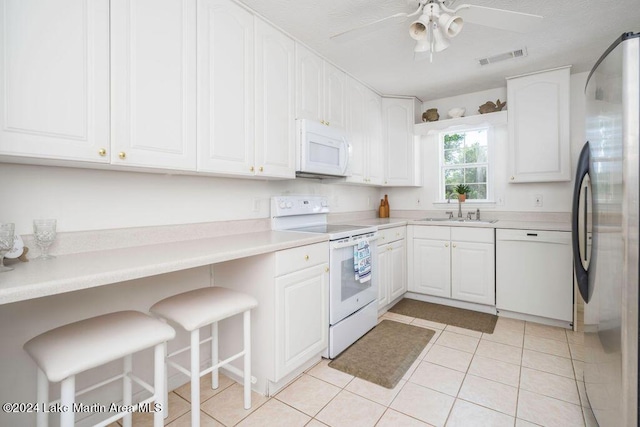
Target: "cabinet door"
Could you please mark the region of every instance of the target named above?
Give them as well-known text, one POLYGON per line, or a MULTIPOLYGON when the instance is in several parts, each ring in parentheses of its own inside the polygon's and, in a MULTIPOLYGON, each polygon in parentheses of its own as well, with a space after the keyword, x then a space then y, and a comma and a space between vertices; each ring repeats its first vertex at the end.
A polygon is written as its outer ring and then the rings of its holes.
POLYGON ((389 265, 391 265, 389 277, 389 302, 390 302, 404 294, 407 290, 406 257, 405 239, 394 242, 389 245, 391 250, 389 251, 390 259, 389 265))
POLYGON ((342 129, 346 129, 346 74, 329 63, 324 62, 324 114, 323 118, 328 125, 342 129))
POLYGON ((452 242, 451 257, 451 298, 477 303, 491 305, 495 305, 495 264, 494 245, 486 243, 456 242, 452 242))
POLYGON ((251 168, 254 164, 254 16, 231 0, 198 0, 198 136, 198 171, 238 175, 255 175, 251 168))
POLYGON ((276 382, 326 348, 328 344, 328 264, 323 264, 276 278, 275 283, 275 310, 276 316, 275 351, 276 355, 275 378, 276 382))
POLYGON ((382 103, 383 152, 385 175, 385 184, 395 186, 413 186, 420 185, 417 159, 417 149, 414 137, 414 117, 417 106, 415 99, 383 98, 382 103))
POLYGON ((324 111, 324 99, 325 95, 324 82, 324 61, 319 56, 297 43, 295 47, 296 51, 296 118, 300 118, 314 120, 320 122, 325 120, 324 111))
POLYGON ((295 178, 295 146, 294 75, 295 71, 294 56, 295 45, 293 41, 281 32, 256 17, 255 23, 256 39, 256 133, 255 141, 256 147, 256 171, 258 176, 265 176, 287 178, 295 178))
POLYGON ((368 184, 379 185, 383 184, 384 176, 382 149, 382 134, 381 97, 370 90, 366 90, 365 95, 364 131, 366 151, 366 175, 368 184))
POLYGON ((451 298, 450 241, 446 240, 413 239, 413 276, 412 285, 409 290, 414 292, 449 298, 451 298))
POLYGON ((522 182, 571 181, 570 160, 570 129, 569 108, 570 86, 570 68, 566 68, 508 79, 507 84, 509 141, 510 145, 510 163, 512 171, 509 181, 515 183, 522 182))
POLYGON ((365 104, 366 88, 352 78, 347 78, 347 118, 346 126, 348 138, 348 143, 350 144, 349 171, 350 176, 346 179, 347 182, 362 183, 366 183, 365 166, 366 151, 364 125, 365 116, 365 104))
POLYGON ((111 160, 113 164, 192 170, 196 167, 196 0, 111 0, 112 92, 112 145, 111 160))
POLYGON ((378 309, 385 307, 390 302, 389 295, 391 276, 392 272, 391 245, 387 244, 378 246, 378 260, 377 258, 378 266, 378 309))
POLYGON ((0 154, 58 159, 76 160, 109 163, 109 0, 52 1, 44 0, 0 0, 0 20, 3 24, 0 33, 0 154))

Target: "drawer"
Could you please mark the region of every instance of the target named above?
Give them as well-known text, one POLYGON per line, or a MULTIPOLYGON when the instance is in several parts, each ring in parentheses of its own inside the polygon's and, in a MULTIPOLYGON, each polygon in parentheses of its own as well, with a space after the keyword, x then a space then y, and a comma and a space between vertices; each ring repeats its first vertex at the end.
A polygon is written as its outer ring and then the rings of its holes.
POLYGON ((451 235, 450 233, 451 227, 435 226, 413 226, 413 238, 421 238, 443 240, 450 240, 451 235))
POLYGON ((406 238, 406 226, 400 226, 402 227, 386 228, 388 229, 379 230, 379 236, 378 245, 394 242, 393 241, 401 240, 406 238))
POLYGON ((329 242, 323 242, 315 244, 303 246, 276 252, 275 257, 276 261, 276 277, 324 263, 328 263, 329 259, 329 242))
POLYGON ((457 241, 487 243, 494 243, 494 228, 484 228, 462 227, 451 227, 451 241, 457 241))

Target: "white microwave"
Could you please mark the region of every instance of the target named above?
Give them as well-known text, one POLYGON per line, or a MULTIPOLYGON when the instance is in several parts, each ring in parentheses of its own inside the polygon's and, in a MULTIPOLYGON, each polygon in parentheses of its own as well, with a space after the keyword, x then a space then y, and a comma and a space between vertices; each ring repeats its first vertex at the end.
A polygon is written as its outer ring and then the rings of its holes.
POLYGON ((306 119, 298 119, 296 124, 298 140, 296 160, 296 176, 316 178, 327 177, 343 177, 347 176, 349 156, 349 147, 345 131, 325 125, 319 122, 306 119))

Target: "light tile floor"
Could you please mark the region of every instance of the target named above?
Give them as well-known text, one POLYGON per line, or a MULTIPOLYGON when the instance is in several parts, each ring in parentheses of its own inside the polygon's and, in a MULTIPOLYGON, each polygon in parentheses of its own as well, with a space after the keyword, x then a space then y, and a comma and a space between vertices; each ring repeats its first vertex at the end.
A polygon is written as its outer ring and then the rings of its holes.
MULTIPOLYGON (((437 332, 397 386, 391 390, 367 382, 328 367, 325 359, 306 372, 271 399, 254 393, 252 410, 246 411, 242 408, 242 386, 222 376, 218 390, 211 390, 209 375, 202 378, 201 426, 326 426, 406 426, 465 427, 536 426, 563 427, 596 425, 589 412, 584 410, 587 405, 582 381, 583 351, 583 334, 562 329, 500 317, 493 335, 389 313, 380 317, 432 329, 437 332)), ((188 384, 170 394, 170 416, 165 424, 171 427, 188 426, 190 421, 189 400, 190 391, 188 384)), ((151 417, 136 415, 134 426, 152 426, 151 417)))

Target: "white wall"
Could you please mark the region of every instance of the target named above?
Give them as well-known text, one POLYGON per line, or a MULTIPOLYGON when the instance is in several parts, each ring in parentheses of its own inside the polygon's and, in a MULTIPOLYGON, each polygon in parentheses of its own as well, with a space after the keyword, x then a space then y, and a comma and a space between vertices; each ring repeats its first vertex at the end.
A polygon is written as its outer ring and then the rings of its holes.
POLYGON ((379 189, 339 184, 329 184, 324 181, 304 179, 280 181, 271 181, 99 170, 7 164, 0 163, 0 221, 16 223, 16 233, 21 234, 32 234, 31 224, 33 219, 49 217, 58 219, 58 231, 65 232, 74 231, 246 219, 269 218, 269 198, 274 195, 290 194, 315 194, 328 196, 334 212, 360 211, 375 208, 379 189))
MULTIPOLYGON (((476 208, 500 211, 567 212, 571 212, 571 204, 573 188, 573 182, 509 184, 508 149, 508 134, 507 125, 494 128, 493 165, 493 177, 495 205, 483 205, 473 206, 470 202, 464 206, 471 211, 476 208), (534 207, 534 195, 543 195, 543 207, 534 207)), ((421 144, 423 168, 423 187, 414 189, 402 188, 388 190, 394 209, 429 210, 435 209, 448 210, 452 209, 452 205, 433 204, 438 201, 439 170, 437 135, 422 137, 421 144)), ((577 161, 579 153, 585 141, 584 120, 584 87, 588 73, 580 73, 571 76, 571 163, 573 168, 577 161)), ((474 115, 478 106, 489 100, 495 102, 498 98, 504 101, 506 92, 506 87, 443 99, 424 102, 423 109, 438 108, 441 120, 448 118, 446 113, 450 108, 462 106, 467 109, 467 115, 474 115)), ((507 99, 507 110, 509 105, 507 99)))

